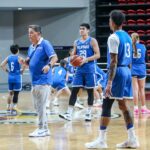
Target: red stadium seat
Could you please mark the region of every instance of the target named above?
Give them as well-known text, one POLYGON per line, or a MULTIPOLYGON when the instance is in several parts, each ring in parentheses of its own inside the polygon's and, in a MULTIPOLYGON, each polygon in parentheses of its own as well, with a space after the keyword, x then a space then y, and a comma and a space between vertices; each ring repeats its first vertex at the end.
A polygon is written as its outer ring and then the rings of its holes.
POLYGON ((118 0, 118 3, 122 5, 123 4, 127 4, 127 1, 125 0, 118 0))
POLYGON ((136 0, 128 0, 128 4, 136 4, 136 0))
POLYGON ((146 30, 146 34, 149 35, 150 35, 150 30, 146 30))
POLYGON ((131 19, 130 18, 127 22, 128 25, 135 25, 136 23, 136 21, 131 19))
POLYGON ((140 41, 141 44, 145 44, 145 41, 141 40, 140 41))
POLYGON ((139 9, 135 12, 137 12, 137 14, 145 14, 145 10, 141 9, 139 9))
POLYGON ((150 40, 147 40, 146 42, 146 46, 150 46, 150 40))
POLYGON ((146 9, 146 13, 149 14, 150 14, 150 9, 146 9))
POLYGON ((133 30, 128 30, 128 32, 130 35, 136 31, 133 30))
POLYGON ((145 24, 145 20, 141 19, 138 19, 137 22, 138 25, 144 25, 145 24))
POLYGON ((137 4, 144 4, 145 2, 145 0, 137 0, 137 4))
POLYGON ((143 30, 137 30, 137 32, 139 35, 140 36, 144 36, 145 35, 145 31, 143 30))
POLYGON ((136 11, 131 9, 126 11, 128 12, 126 13, 131 14, 136 14, 136 11))
POLYGON ((149 26, 150 24, 150 19, 147 19, 146 22, 149 26))
POLYGON ((150 0, 146 0, 145 2, 149 4, 150 4, 150 0))
POLYGON ((150 49, 149 50, 148 48, 147 53, 150 54, 150 49))

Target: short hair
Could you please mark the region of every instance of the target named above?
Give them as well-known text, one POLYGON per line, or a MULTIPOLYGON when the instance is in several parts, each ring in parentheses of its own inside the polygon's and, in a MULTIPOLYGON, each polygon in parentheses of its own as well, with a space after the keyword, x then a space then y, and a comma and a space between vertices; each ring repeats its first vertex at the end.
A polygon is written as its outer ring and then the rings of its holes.
POLYGON ((10 50, 12 54, 17 54, 19 50, 19 46, 15 44, 14 44, 10 46, 10 50))
POLYGON ((36 32, 42 33, 41 28, 41 26, 39 25, 29 25, 28 28, 30 28, 34 30, 36 32))
POLYGON ((61 67, 65 67, 65 66, 67 63, 67 61, 63 59, 61 60, 60 61, 60 65, 61 67))
POLYGON ((110 17, 114 23, 118 26, 121 26, 125 20, 125 14, 123 13, 119 10, 114 10, 110 12, 110 17))
POLYGON ((90 25, 87 23, 83 23, 79 25, 81 26, 80 27, 82 26, 88 28, 86 29, 90 30, 90 25))

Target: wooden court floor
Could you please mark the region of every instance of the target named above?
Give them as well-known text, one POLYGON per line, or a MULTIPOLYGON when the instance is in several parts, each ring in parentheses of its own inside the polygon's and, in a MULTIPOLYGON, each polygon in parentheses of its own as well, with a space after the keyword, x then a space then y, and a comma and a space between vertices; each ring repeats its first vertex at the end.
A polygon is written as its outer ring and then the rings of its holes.
MULTIPOLYGON (((1 93, 0 96, 1 97, 0 102, 0 150, 87 150, 84 146, 85 143, 90 141, 96 138, 98 134, 99 125, 99 121, 98 116, 94 118, 92 122, 85 122, 82 116, 85 111, 77 109, 75 111, 77 116, 75 118, 72 122, 64 121, 58 117, 57 113, 64 112, 67 106, 68 100, 65 96, 61 97, 60 104, 59 108, 53 108, 52 106, 53 111, 56 111, 54 115, 49 115, 49 126, 51 133, 51 137, 37 138, 29 138, 28 135, 31 132, 36 128, 36 116, 29 113, 34 111, 30 92, 21 92, 19 102, 19 107, 22 111, 29 112, 23 116, 10 117, 6 117, 3 113, 6 108, 6 103, 7 93, 1 93)), ((108 150, 120 150, 115 148, 115 144, 122 142, 127 139, 127 135, 122 115, 121 117, 117 117, 112 118, 108 131, 108 146, 109 146, 108 150)), ((135 128, 140 142, 140 146, 139 150, 150 150, 150 115, 142 115, 134 117, 135 128)), ((117 109, 117 105, 115 102, 113 110, 113 114, 117 114, 121 112, 117 109)), ((96 111, 94 108, 94 113, 100 110, 100 108, 96 108, 96 111)), ((83 99, 86 104, 86 98, 83 94, 83 99)), ((150 102, 147 102, 149 106, 150 102)), ((132 104, 130 104, 132 110, 132 104)))

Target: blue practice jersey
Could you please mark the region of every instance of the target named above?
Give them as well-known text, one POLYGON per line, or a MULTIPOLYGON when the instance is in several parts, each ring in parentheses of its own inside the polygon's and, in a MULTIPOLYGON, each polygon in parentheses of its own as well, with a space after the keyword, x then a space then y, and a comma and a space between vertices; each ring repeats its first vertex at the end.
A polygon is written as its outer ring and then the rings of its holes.
MULTIPOLYGON (((127 66, 131 64, 132 60, 132 42, 131 38, 128 34, 128 33, 122 30, 119 30, 113 33, 118 37, 119 41, 118 54, 118 64, 116 65, 121 66, 127 66)), ((110 55, 109 50, 108 48, 107 57, 107 64, 108 64, 107 66, 109 69, 110 65, 110 55)))
POLYGON ((146 75, 146 68, 145 59, 146 49, 145 45, 138 43, 136 43, 137 52, 137 56, 136 57, 133 51, 132 64, 132 75, 146 75))
POLYGON ((100 68, 96 65, 96 76, 98 80, 106 80, 106 76, 107 76, 105 72, 100 68))
POLYGON ((70 63, 70 57, 68 57, 67 59, 67 63, 68 62, 66 66, 67 70, 70 74, 74 74, 75 70, 75 67, 71 65, 73 64, 70 63))
POLYGON ((21 65, 19 63, 19 57, 16 55, 12 55, 8 56, 8 61, 9 73, 8 82, 15 82, 13 83, 17 82, 21 82, 21 74, 20 69, 21 71, 21 65))
POLYGON ((36 47, 35 48, 32 44, 29 48, 28 53, 28 57, 30 58, 29 67, 31 75, 32 80, 32 84, 35 85, 42 85, 49 84, 49 86, 52 82, 52 72, 51 68, 48 72, 49 73, 44 73, 42 69, 43 69, 43 67, 49 63, 51 57, 55 55, 56 55, 54 50, 52 46, 49 41, 46 40, 42 38, 41 39, 36 47))
POLYGON ((53 79, 53 83, 61 83, 64 82, 62 83, 66 82, 66 76, 67 72, 66 69, 60 66, 54 68, 53 79))
MULTIPOLYGON (((76 44, 76 54, 85 58, 86 58, 90 57, 94 55, 94 51, 92 46, 91 43, 92 38, 90 37, 88 37, 85 41, 77 40, 75 44, 76 44)), ((95 73, 95 62, 94 60, 92 61, 88 61, 90 62, 86 63, 79 67, 77 67, 77 71, 83 73, 95 73)))

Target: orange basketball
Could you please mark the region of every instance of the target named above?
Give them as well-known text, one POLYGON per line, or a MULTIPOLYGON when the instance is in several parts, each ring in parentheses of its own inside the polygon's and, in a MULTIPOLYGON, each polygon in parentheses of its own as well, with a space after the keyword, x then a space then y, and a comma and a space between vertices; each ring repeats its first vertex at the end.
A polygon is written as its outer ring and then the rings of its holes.
POLYGON ((81 56, 75 55, 73 57, 72 55, 70 62, 73 66, 77 67, 80 66, 83 60, 83 58, 81 56))

